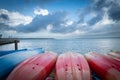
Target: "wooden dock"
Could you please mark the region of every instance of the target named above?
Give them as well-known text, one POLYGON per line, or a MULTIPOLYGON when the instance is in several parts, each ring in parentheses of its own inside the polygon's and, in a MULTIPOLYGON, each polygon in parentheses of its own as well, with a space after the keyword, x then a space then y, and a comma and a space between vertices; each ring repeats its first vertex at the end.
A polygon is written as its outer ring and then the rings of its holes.
POLYGON ((0 41, 0 45, 2 45, 14 43, 15 45, 15 50, 19 49, 18 48, 18 42, 20 42, 19 39, 15 38, 1 38, 0 41))

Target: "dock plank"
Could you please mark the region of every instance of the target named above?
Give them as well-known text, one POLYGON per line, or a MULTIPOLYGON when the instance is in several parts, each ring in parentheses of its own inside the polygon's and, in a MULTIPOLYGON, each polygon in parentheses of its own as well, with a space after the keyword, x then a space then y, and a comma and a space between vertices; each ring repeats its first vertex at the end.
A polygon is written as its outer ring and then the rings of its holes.
POLYGON ((20 42, 19 39, 15 38, 1 38, 0 41, 0 45, 2 45, 14 43, 15 45, 15 50, 19 49, 18 48, 18 42, 20 42))

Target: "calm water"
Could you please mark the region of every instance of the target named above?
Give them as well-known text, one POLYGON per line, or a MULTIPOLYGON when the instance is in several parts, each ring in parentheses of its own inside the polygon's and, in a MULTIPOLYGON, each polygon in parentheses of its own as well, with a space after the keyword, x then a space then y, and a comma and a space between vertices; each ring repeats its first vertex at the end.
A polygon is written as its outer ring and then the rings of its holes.
MULTIPOLYGON (((37 48, 41 47, 45 50, 48 51, 52 51, 56 52, 60 54, 60 53, 69 52, 78 52, 83 54, 88 52, 91 51, 102 53, 107 53, 111 50, 116 50, 120 51, 120 38, 114 38, 112 39, 23 39, 19 41, 21 42, 17 45, 19 45, 19 49, 28 48, 37 48)), ((10 45, 6 45, 0 46, 0 50, 7 50, 14 49, 14 44, 8 44, 10 45)))

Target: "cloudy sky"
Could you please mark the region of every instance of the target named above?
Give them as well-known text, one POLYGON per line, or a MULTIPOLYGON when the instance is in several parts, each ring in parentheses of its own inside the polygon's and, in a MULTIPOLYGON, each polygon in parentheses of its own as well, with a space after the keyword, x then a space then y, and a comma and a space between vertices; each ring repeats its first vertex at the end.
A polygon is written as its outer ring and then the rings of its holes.
POLYGON ((0 0, 0 34, 2 34, 4 38, 5 37, 9 37, 28 38, 70 38, 89 37, 120 37, 120 0, 0 0))

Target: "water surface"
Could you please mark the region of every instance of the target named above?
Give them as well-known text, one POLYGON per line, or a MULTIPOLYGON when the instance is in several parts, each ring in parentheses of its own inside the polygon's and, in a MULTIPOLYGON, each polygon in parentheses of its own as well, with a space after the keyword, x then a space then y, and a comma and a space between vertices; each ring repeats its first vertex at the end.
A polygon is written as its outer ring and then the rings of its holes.
MULTIPOLYGON (((28 48, 37 48, 41 47, 42 48, 46 51, 52 51, 56 52, 60 54, 60 53, 69 52, 78 52, 82 54, 86 53, 90 51, 92 51, 100 53, 107 53, 111 50, 116 50, 120 51, 120 38, 110 38, 106 39, 21 39, 19 44, 18 45, 19 49, 28 48)), ((10 45, 6 45, 0 46, 0 50, 9 50, 14 49, 14 44, 8 44, 10 45)))

